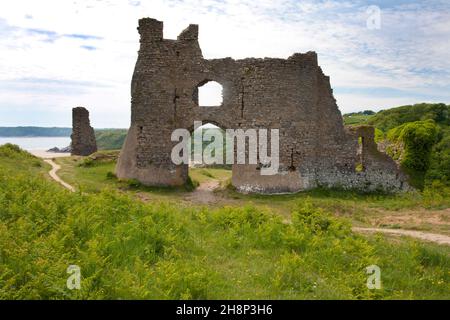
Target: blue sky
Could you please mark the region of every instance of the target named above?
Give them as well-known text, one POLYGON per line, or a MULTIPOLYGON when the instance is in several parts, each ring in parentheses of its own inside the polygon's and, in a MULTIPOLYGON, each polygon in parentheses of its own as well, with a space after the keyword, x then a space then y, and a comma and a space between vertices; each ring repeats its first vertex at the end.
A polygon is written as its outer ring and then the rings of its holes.
POLYGON ((439 102, 450 103, 450 1, 361 1, 229 0, 132 0, 1 0, 0 5, 0 126, 30 125, 53 126, 71 126, 71 108, 80 105, 87 107, 91 114, 91 121, 95 127, 128 127, 130 115, 130 83, 138 48, 137 20, 142 17, 153 17, 164 21, 164 37, 173 39, 190 23, 200 24, 200 42, 205 58, 287 57, 296 52, 316 51, 324 73, 330 76, 338 106, 342 113, 367 109, 378 110, 400 105, 423 102, 439 102), (380 28, 368 28, 367 22, 372 11, 367 11, 369 6, 377 6, 380 10, 380 28))

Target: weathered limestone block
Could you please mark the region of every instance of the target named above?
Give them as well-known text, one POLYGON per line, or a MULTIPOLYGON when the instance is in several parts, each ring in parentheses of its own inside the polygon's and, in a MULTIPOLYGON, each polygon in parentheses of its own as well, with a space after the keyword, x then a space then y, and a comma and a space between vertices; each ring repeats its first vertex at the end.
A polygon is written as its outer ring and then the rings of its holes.
POLYGON ((191 25, 180 34, 176 40, 163 39, 163 22, 148 18, 139 20, 140 48, 131 84, 131 126, 119 158, 116 170, 117 176, 124 179, 137 179, 147 185, 182 185, 188 177, 188 165, 174 165, 170 157, 172 148, 177 143, 170 140, 174 129, 184 128, 192 131, 194 120, 212 123, 224 129, 247 129, 254 128, 279 129, 280 168, 277 174, 270 176, 260 175, 260 165, 233 165, 232 183, 240 192, 275 193, 295 192, 321 186, 351 188, 370 190, 380 189, 392 191, 408 190, 407 178, 389 157, 377 150, 373 137, 373 128, 352 129, 344 127, 342 117, 332 93, 329 77, 323 74, 315 52, 296 53, 287 59, 266 58, 262 59, 252 58, 237 60, 231 58, 204 60, 198 41, 198 25, 191 25), (223 85, 223 103, 217 107, 200 106, 198 102, 198 88, 209 81, 215 81, 223 85), (358 140, 364 141, 360 147, 358 140))
POLYGON ((95 138, 94 129, 90 125, 89 114, 88 110, 82 107, 77 107, 72 109, 72 133, 71 137, 72 143, 71 142, 72 149, 71 154, 74 155, 86 156, 91 154, 97 151, 96 139, 95 138))

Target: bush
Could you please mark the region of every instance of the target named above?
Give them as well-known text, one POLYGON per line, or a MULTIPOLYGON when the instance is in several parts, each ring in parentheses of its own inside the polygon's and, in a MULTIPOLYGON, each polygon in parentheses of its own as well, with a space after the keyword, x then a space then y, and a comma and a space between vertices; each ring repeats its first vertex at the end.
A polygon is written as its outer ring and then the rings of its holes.
POLYGON ((384 140, 385 139, 385 135, 384 135, 383 131, 379 130, 381 129, 375 128, 374 137, 375 142, 378 143, 384 140))
POLYGON ((117 178, 116 174, 114 172, 110 171, 108 171, 106 175, 107 179, 116 180, 117 178))
POLYGON ((393 144, 387 148, 388 153, 395 159, 399 161, 402 167, 411 177, 410 184, 421 189, 423 188, 425 174, 430 165, 431 154, 433 147, 437 140, 439 131, 439 127, 437 127, 433 120, 427 120, 425 121, 418 121, 404 124, 390 130, 387 134, 387 139, 393 144))
POLYGON ((184 186, 184 189, 187 191, 192 191, 194 190, 199 186, 199 182, 195 180, 194 180, 189 176, 188 175, 186 182, 184 186))
POLYGON ((97 164, 96 163, 92 158, 88 157, 87 157, 83 159, 78 163, 79 168, 80 167, 92 167, 97 164))
POLYGON ((450 129, 443 131, 441 140, 434 146, 432 154, 430 160, 430 166, 428 172, 427 170, 426 179, 428 184, 434 183, 432 181, 438 180, 447 185, 450 185, 450 129))

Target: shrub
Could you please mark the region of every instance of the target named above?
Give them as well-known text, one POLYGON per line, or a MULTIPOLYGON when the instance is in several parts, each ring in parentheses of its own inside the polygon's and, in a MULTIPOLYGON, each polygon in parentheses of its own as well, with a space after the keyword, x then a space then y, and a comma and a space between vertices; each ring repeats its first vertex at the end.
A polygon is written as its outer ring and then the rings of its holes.
POLYGON ((196 189, 199 185, 199 182, 193 179, 189 176, 188 177, 184 186, 185 190, 188 191, 192 191, 196 189))
POLYGON ((137 188, 142 187, 142 184, 139 180, 135 179, 129 179, 127 180, 126 181, 127 185, 131 188, 137 188))
POLYGON ((432 154, 430 160, 430 166, 428 172, 427 170, 426 179, 428 184, 432 184, 434 180, 438 180, 447 185, 450 185, 450 129, 448 129, 443 132, 441 140, 434 146, 432 154))
POLYGON ((436 142, 438 137, 439 129, 436 125, 433 120, 427 120, 425 121, 418 121, 404 124, 390 130, 387 134, 387 139, 394 145, 387 149, 390 154, 394 159, 398 159, 402 167, 412 178, 410 183, 419 188, 423 188, 424 176, 430 165, 431 154, 433 146, 436 142))
POLYGON ((117 177, 115 173, 111 171, 108 171, 106 175, 107 179, 115 179, 113 180, 117 179, 117 177))
POLYGON ((385 138, 383 131, 379 130, 381 129, 375 128, 375 133, 374 131, 375 136, 374 139, 376 143, 378 143, 384 140, 385 138))
POLYGON ((431 119, 426 121, 420 121, 404 124, 389 131, 387 135, 388 139, 393 142, 402 142, 404 147, 404 153, 401 163, 404 167, 419 171, 426 171, 429 166, 431 151, 434 144, 438 136, 439 129, 431 119))
POLYGON ((85 158, 79 162, 78 166, 83 167, 91 167, 95 165, 96 164, 94 160, 92 158, 88 157, 85 158))

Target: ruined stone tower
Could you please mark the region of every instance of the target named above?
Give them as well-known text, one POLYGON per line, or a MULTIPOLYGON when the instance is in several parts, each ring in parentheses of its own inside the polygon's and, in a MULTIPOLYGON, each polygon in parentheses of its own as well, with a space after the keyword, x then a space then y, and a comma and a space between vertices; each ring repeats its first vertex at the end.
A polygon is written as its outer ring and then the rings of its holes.
POLYGON ((277 175, 266 176, 260 175, 260 165, 233 164, 232 184, 241 192, 273 193, 294 192, 319 186, 353 188, 368 190, 380 189, 396 191, 409 188, 405 177, 392 159, 378 151, 374 140, 374 131, 372 127, 345 128, 330 86, 329 77, 324 75, 318 64, 316 52, 296 53, 286 59, 267 58, 235 60, 231 58, 204 60, 198 41, 198 25, 191 25, 180 34, 176 40, 163 39, 163 22, 148 18, 139 20, 140 49, 131 84, 131 125, 117 165, 117 177, 128 179, 136 179, 147 185, 182 185, 188 177, 188 165, 174 165, 171 160, 171 150, 176 143, 171 141, 171 133, 178 128, 192 129, 195 120, 214 124, 224 129, 275 128, 280 131, 280 168, 277 175), (216 81, 223 86, 223 104, 216 107, 207 107, 198 105, 198 88, 209 81, 216 81))
POLYGON ((72 109, 72 133, 71 138, 72 142, 71 145, 72 149, 71 154, 74 155, 86 156, 91 154, 97 151, 96 139, 95 138, 94 129, 90 125, 89 114, 88 110, 82 107, 77 107, 72 109))

